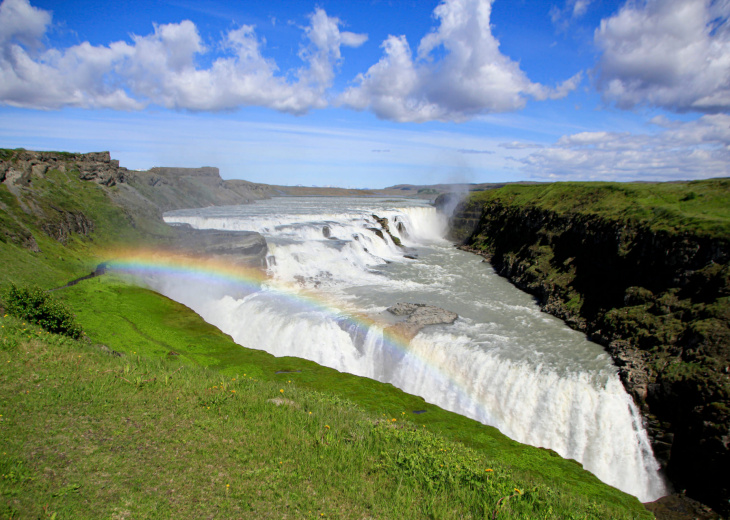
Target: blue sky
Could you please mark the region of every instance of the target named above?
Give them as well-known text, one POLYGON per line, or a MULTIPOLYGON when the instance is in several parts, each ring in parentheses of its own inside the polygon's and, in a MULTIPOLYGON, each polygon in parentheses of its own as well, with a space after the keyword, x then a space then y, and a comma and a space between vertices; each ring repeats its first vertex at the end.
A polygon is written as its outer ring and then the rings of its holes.
POLYGON ((107 150, 126 167, 143 170, 154 166, 219 166, 222 176, 267 183, 378 188, 401 183, 486 182, 529 180, 671 180, 730 176, 730 2, 726 0, 567 0, 319 1, 133 1, 102 3, 96 1, 2 0, 0 14, 0 146, 85 152, 107 150))

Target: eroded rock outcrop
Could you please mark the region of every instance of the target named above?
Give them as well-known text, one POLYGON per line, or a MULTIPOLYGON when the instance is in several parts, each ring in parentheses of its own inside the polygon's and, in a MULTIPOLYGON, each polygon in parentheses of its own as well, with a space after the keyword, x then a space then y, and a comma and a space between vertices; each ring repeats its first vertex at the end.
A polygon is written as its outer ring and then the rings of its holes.
POLYGON ((220 260, 233 265, 239 265, 245 267, 265 267, 268 248, 265 238, 258 233, 247 231, 201 230, 185 225, 181 226, 175 226, 177 233, 173 248, 179 253, 195 255, 203 255, 207 258, 220 260))
POLYGON ((413 303, 398 303, 386 310, 395 316, 404 317, 406 319, 386 329, 390 334, 395 334, 408 340, 412 339, 422 328, 429 325, 444 324, 453 324, 458 318, 457 314, 441 308, 425 304, 413 303))
POLYGON ((211 206, 247 204, 253 201, 271 197, 274 192, 269 186, 257 184, 242 180, 222 180, 219 169, 214 167, 187 168, 169 167, 156 167, 146 171, 133 171, 128 177, 128 184, 154 203, 163 212, 178 209, 184 209, 211 206))
POLYGON ((391 239, 393 243, 400 247, 403 247, 401 242, 399 238, 393 235, 390 229, 388 219, 383 217, 380 217, 374 214, 372 214, 373 219, 380 225, 382 230, 375 228, 370 228, 376 235, 385 240, 383 233, 387 234, 391 239))
POLYGON ((0 239, 19 244, 33 251, 40 251, 33 229, 35 222, 43 233, 63 243, 74 235, 88 236, 97 226, 90 216, 86 201, 71 202, 72 195, 81 185, 74 187, 73 182, 94 183, 102 189, 110 204, 135 228, 143 227, 156 234, 166 234, 161 218, 163 212, 174 209, 193 208, 215 205, 237 205, 268 197, 274 192, 270 187, 241 180, 224 181, 215 167, 189 168, 153 168, 148 171, 132 171, 119 166, 119 161, 111 159, 109 152, 82 153, 52 152, 38 152, 21 149, 14 150, 0 149, 0 181, 15 198, 0 202, 0 210, 7 211, 8 217, 0 230, 0 239), (8 211, 7 202, 18 205, 22 212, 8 211), (49 191, 49 184, 58 188, 49 191))
POLYGON ((111 159, 109 152, 99 152, 83 154, 79 153, 55 152, 40 152, 24 150, 6 150, 0 157, 0 182, 8 182, 18 186, 29 186, 36 179, 42 178, 48 171, 53 169, 63 172, 74 172, 80 179, 92 181, 105 186, 113 186, 120 182, 124 182, 128 169, 119 166, 119 161, 111 159))

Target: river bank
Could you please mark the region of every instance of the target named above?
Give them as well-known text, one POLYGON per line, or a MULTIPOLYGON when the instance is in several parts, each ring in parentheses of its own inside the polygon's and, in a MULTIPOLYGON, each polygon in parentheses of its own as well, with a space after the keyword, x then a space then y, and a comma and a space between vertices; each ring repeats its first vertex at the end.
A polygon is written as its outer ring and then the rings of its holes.
MULTIPOLYGON (((87 334, 85 342, 69 344, 9 317, 2 323, 2 381, 7 387, 0 427, 8 429, 3 442, 3 472, 15 476, 2 482, 7 514, 93 516, 88 508, 91 503, 111 514, 146 514, 152 511, 170 511, 186 517, 202 505, 253 517, 265 503, 246 501, 243 488, 266 497, 270 515, 319 509, 333 502, 323 490, 310 500, 312 485, 301 472, 306 458, 251 460, 240 456, 247 442, 267 441, 259 453, 270 453, 272 444, 289 447, 287 453, 317 454, 317 448, 332 450, 322 461, 325 467, 338 469, 322 482, 326 489, 343 471, 373 481, 373 469, 382 468, 385 479, 374 490, 395 488, 396 480, 409 508, 390 508, 390 498, 374 498, 372 511, 380 517, 475 516, 493 513, 502 494, 490 499, 467 481, 447 489, 448 501, 434 503, 430 482, 416 479, 395 459, 381 459, 377 448, 365 467, 348 463, 352 443, 373 440, 347 422, 330 422, 341 415, 343 401, 353 402, 358 419, 362 411, 434 432, 433 451, 402 436, 393 441, 419 466, 436 470, 459 460, 438 458, 466 446, 487 457, 501 484, 509 484, 509 508, 498 510, 500 517, 581 515, 587 518, 635 518, 648 516, 636 499, 606 485, 572 461, 560 458, 552 451, 520 445, 487 426, 439 408, 382 383, 337 372, 299 358, 277 358, 253 348, 242 348, 187 308, 116 275, 105 274, 52 293, 70 305, 87 334), (302 428, 303 444, 292 443, 289 426, 309 415, 256 397, 265 390, 278 396, 282 388, 296 398, 311 390, 327 394, 323 406, 329 410, 313 430, 302 428), (252 393, 241 407, 217 396, 221 382, 244 374, 269 383, 265 387, 229 386, 225 395, 252 393), (249 468, 229 487, 210 483, 230 466, 216 468, 221 447, 233 447, 228 459, 237 468, 249 468), (260 436, 230 442, 231 423, 236 431, 247 431, 253 405, 262 415, 260 436), (178 460, 201 470, 199 475, 180 477, 178 460), (193 367, 194 376, 174 384, 180 366, 193 367), (453 497, 477 489, 476 499, 459 500, 462 505, 454 508, 453 497), (324 444, 316 442, 327 429, 338 433, 324 444), (62 452, 55 449, 59 436, 72 440, 62 452), (87 468, 109 467, 108 476, 95 473, 87 468), (96 399, 90 389, 104 388, 103 399, 96 399), (279 417, 279 427, 266 427, 271 418, 279 417), (101 345, 124 356, 108 356, 101 345), (281 489, 296 489, 296 494, 282 495, 281 489), (210 367, 203 376, 196 367, 210 367), (169 413, 160 413, 159 401, 169 413), (81 425, 78 433, 70 425, 81 425)), ((162 222, 160 205, 123 180, 105 184, 81 167, 74 154, 57 154, 43 161, 57 161, 46 169, 30 167, 29 178, 14 173, 0 180, 2 234, 0 238, 1 284, 34 282, 49 289, 89 274, 113 249, 129 251, 130 247, 173 247, 178 234, 162 222)), ((357 502, 320 511, 334 516, 360 518, 364 512, 357 502)), ((332 484, 339 505, 349 501, 344 490, 332 484)))
POLYGON ((456 208, 451 223, 451 237, 467 249, 487 257, 496 271, 534 296, 543 310, 556 316, 604 346, 616 362, 622 381, 642 410, 655 452, 677 490, 728 513, 728 438, 730 382, 728 372, 730 336, 729 230, 730 182, 725 179, 661 185, 649 184, 571 183, 536 186, 512 186, 473 195, 456 208))

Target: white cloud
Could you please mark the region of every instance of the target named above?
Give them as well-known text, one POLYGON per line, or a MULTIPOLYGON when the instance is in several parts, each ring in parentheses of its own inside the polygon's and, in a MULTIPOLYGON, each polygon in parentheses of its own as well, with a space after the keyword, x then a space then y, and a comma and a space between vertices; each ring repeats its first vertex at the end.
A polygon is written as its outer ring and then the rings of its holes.
POLYGON ((517 63, 500 52, 499 43, 492 34, 490 24, 492 0, 443 0, 433 12, 440 24, 421 40, 415 58, 405 36, 389 36, 383 43, 384 56, 365 73, 357 76, 356 85, 346 90, 338 99, 341 104, 360 110, 370 109, 380 118, 402 122, 449 121, 463 121, 480 114, 511 111, 524 108, 527 95, 539 99, 562 97, 577 86, 581 77, 579 73, 554 90, 530 81, 517 63))
POLYGON ((660 133, 639 135, 630 133, 594 132, 585 132, 562 137, 553 145, 534 152, 519 160, 523 165, 523 171, 534 177, 556 180, 667 180, 696 179, 723 176, 730 176, 730 116, 724 114, 704 115, 695 121, 685 123, 669 121, 665 118, 651 120, 664 129, 660 133))
POLYGON ((535 143, 521 142, 517 141, 508 142, 500 143, 499 146, 506 149, 513 150, 534 149, 538 149, 543 148, 543 145, 535 143))
POLYGON ((123 90, 104 80, 106 74, 129 52, 126 44, 114 44, 109 47, 94 47, 86 43, 71 47, 64 51, 43 50, 42 39, 51 23, 51 12, 32 7, 27 0, 5 0, 0 6, 0 100, 8 105, 35 108, 57 108, 64 106, 108 107, 117 108, 137 108, 141 105, 129 98, 123 90))
POLYGON ((299 52, 305 65, 291 74, 280 74, 275 62, 264 57, 254 27, 245 25, 226 33, 221 43, 224 53, 207 68, 197 67, 198 57, 208 52, 194 23, 187 21, 154 26, 154 32, 146 36, 133 35, 130 43, 122 41, 96 47, 86 42, 66 49, 44 48, 41 42, 51 21, 51 13, 31 6, 28 0, 4 0, 0 7, 0 103, 18 107, 54 109, 66 106, 136 110, 152 103, 168 108, 212 111, 233 109, 242 106, 256 105, 296 114, 327 106, 326 91, 332 85, 335 68, 341 60, 340 46, 361 46, 368 36, 339 30, 341 22, 318 8, 310 16, 310 23, 304 30, 307 42, 299 52))
POLYGON ((26 0, 5 0, 0 6, 0 45, 4 46, 15 39, 27 47, 35 48, 40 47, 42 38, 51 22, 51 14, 46 11, 32 7, 26 0))
POLYGON ((566 0, 563 9, 555 5, 550 8, 550 16, 553 23, 561 30, 566 30, 570 24, 570 22, 584 16, 593 0, 566 0))
POLYGON ((615 16, 603 20, 595 33, 596 44, 603 51, 597 67, 597 86, 606 100, 622 108, 630 108, 640 105, 656 106, 679 112, 694 111, 709 113, 724 112, 730 108, 730 2, 722 0, 645 0, 640 2, 628 2, 615 16))

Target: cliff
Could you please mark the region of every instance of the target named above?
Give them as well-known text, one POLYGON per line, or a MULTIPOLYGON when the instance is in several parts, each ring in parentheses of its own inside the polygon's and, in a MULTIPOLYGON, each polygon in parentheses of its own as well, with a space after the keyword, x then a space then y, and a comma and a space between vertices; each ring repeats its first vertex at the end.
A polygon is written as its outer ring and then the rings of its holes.
POLYGON ((113 186, 119 182, 124 182, 128 170, 119 166, 119 161, 111 159, 109 152, 101 152, 84 154, 63 152, 38 152, 21 149, 14 150, 0 149, 0 182, 5 182, 10 186, 18 186, 27 187, 31 185, 33 179, 41 178, 50 170, 57 170, 63 172, 74 170, 81 180, 91 180, 106 186, 113 186))
POLYGON ((452 237, 467 249, 488 257, 496 272, 535 296, 543 310, 559 317, 605 347, 615 360, 622 382, 643 411, 656 455, 676 489, 729 514, 730 420, 730 179, 686 183, 652 184, 565 183, 540 186, 510 186, 472 196, 458 206, 451 220, 452 237))
POLYGON ((242 180, 224 180, 220 177, 219 169, 214 167, 186 168, 155 167, 147 171, 134 171, 127 175, 127 184, 155 204, 161 211, 211 206, 245 204, 257 200, 268 198, 275 193, 273 189, 266 185, 257 184, 242 180))
POLYGON ((63 244, 76 237, 93 237, 100 242, 119 241, 129 243, 156 240, 173 248, 200 251, 210 250, 212 254, 235 258, 241 262, 258 266, 262 265, 266 252, 266 242, 259 235, 233 232, 219 233, 168 227, 162 220, 162 213, 169 210, 210 206, 243 204, 267 197, 274 192, 270 187, 239 180, 223 181, 217 168, 153 168, 148 171, 132 171, 123 167, 106 152, 82 154, 62 152, 41 152, 0 149, 0 241, 18 245, 32 252, 41 252, 40 244, 45 236, 63 244))

